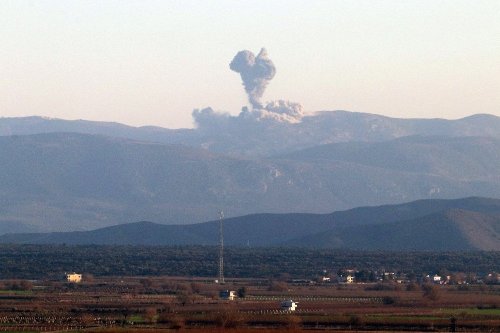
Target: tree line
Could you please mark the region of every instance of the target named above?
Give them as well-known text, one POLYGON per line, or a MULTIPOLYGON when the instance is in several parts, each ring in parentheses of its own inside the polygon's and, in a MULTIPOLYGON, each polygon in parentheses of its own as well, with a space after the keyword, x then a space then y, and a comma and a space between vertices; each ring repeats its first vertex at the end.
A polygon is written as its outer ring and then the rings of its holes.
MULTIPOLYGON (((1 244, 0 249, 0 279, 60 279, 65 272, 78 272, 100 276, 183 276, 216 277, 218 273, 218 248, 214 246, 100 246, 91 245, 79 246, 57 245, 17 245, 1 244)), ((293 277, 314 278, 325 270, 332 271, 347 268, 354 268, 367 271, 381 270, 419 274, 437 273, 441 271, 481 273, 500 272, 500 252, 396 252, 339 250, 291 248, 254 248, 226 247, 224 255, 226 277, 243 278, 265 278, 276 277, 286 273, 293 277)))

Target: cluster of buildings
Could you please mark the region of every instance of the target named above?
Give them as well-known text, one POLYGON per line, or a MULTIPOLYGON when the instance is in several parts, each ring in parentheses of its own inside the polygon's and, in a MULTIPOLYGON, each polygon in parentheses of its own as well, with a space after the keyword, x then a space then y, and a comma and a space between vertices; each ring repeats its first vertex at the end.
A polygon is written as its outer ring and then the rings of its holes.
POLYGON ((418 275, 413 273, 409 273, 385 271, 375 271, 351 269, 341 269, 335 274, 328 274, 326 270, 315 280, 294 279, 287 282, 295 284, 333 283, 349 284, 354 283, 363 283, 392 281, 398 283, 410 283, 414 282, 419 283, 450 284, 458 285, 463 284, 500 284, 500 274, 495 272, 483 273, 484 274, 464 273, 424 274, 418 275))

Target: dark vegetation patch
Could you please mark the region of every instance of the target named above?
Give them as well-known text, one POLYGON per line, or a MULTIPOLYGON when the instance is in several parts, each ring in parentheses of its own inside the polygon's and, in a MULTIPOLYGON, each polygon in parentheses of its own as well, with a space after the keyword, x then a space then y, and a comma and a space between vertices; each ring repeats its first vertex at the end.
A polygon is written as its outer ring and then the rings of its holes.
MULTIPOLYGON (((54 245, 0 245, 0 279, 37 279, 60 278, 62 273, 76 271, 97 276, 195 276, 204 277, 217 275, 218 265, 218 248, 211 246, 186 246, 164 247, 129 246, 76 246, 54 245)), ((288 274, 294 277, 315 278, 324 270, 335 271, 342 268, 354 268, 366 270, 381 270, 410 273, 418 275, 435 273, 441 271, 482 273, 500 271, 500 252, 393 252, 324 250, 289 248, 238 248, 230 247, 225 250, 225 274, 229 277, 268 278, 288 274)))

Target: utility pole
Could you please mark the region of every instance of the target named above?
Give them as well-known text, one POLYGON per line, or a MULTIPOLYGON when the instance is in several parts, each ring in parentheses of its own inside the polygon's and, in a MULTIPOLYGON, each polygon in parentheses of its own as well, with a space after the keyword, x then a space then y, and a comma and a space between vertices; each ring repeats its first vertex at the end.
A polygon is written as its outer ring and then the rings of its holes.
POLYGON ((224 283, 224 268, 223 251, 224 247, 223 236, 223 222, 224 214, 222 210, 219 213, 219 283, 224 283))

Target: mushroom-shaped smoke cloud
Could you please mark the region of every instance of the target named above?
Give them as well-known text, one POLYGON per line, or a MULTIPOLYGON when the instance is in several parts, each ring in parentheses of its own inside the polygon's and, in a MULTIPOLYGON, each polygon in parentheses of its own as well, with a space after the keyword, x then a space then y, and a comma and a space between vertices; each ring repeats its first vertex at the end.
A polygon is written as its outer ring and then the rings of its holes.
POLYGON ((230 69, 236 72, 240 73, 246 91, 248 95, 249 101, 254 109, 262 109, 263 106, 260 100, 268 83, 274 76, 276 72, 275 66, 268 57, 266 51, 263 47, 257 56, 257 57, 250 51, 246 50, 238 52, 230 64, 230 69))
POLYGON ((244 50, 237 53, 230 64, 230 69, 240 74, 252 108, 244 107, 238 116, 232 116, 229 114, 216 112, 211 108, 195 109, 192 114, 196 125, 198 129, 210 131, 216 133, 226 132, 230 129, 236 130, 239 134, 244 133, 254 133, 255 126, 261 127, 270 124, 282 123, 283 125, 300 123, 305 114, 301 104, 283 100, 267 102, 265 105, 261 102, 261 98, 269 81, 275 76, 276 70, 274 65, 267 55, 266 49, 262 48, 257 57, 250 51, 244 50))

